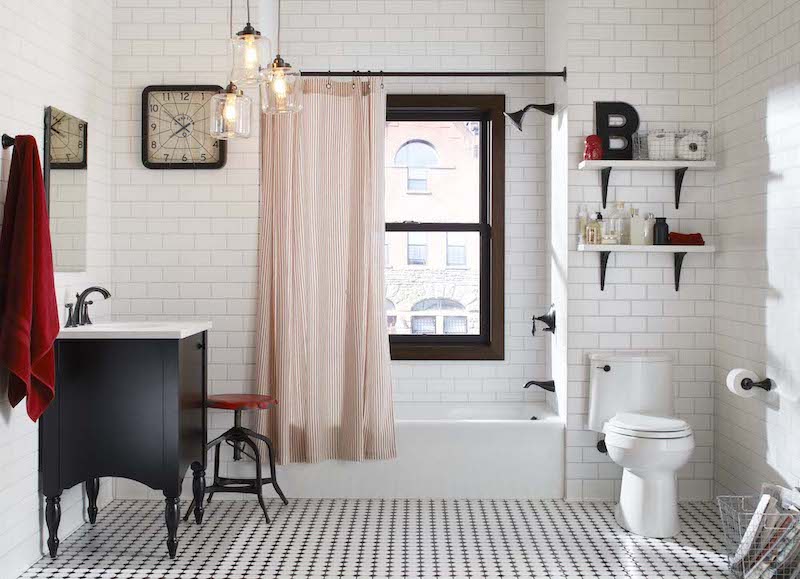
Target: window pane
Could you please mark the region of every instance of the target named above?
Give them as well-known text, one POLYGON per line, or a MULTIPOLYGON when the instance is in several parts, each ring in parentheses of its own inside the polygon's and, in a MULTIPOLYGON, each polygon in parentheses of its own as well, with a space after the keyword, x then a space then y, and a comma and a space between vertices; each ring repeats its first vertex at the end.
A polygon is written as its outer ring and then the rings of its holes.
POLYGON ((412 319, 412 334, 436 334, 436 318, 432 316, 414 316, 412 319))
POLYGON ((481 124, 474 121, 389 121, 386 125, 386 170, 385 175, 386 197, 386 222, 416 221, 421 222, 456 222, 477 223, 480 218, 480 138, 481 124), (429 195, 418 195, 423 192, 429 195))
POLYGON ((389 246, 385 272, 386 280, 386 301, 394 305, 391 315, 395 317, 393 326, 388 331, 393 334, 432 333, 438 334, 451 333, 480 335, 480 235, 476 232, 463 232, 452 238, 462 244, 456 249, 463 252, 464 264, 458 268, 448 267, 448 234, 444 232, 386 232, 386 240, 389 246), (421 247, 425 250, 426 262, 416 265, 410 265, 413 252, 421 251, 421 247))
POLYGON ((463 316, 446 316, 444 319, 444 334, 467 334, 467 317, 463 316))
POLYGON ((427 232, 408 232, 407 257, 407 265, 425 265, 427 261, 428 248, 427 243, 427 232))
POLYGON ((462 266, 466 265, 466 239, 463 232, 447 232, 447 266, 462 266))

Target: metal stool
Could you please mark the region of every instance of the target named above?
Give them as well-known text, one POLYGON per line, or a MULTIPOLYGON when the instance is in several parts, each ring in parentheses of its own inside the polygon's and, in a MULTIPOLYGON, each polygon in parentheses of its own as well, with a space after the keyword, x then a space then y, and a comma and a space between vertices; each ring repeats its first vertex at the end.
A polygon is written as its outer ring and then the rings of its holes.
MULTIPOLYGON (((277 400, 269 396, 244 394, 210 395, 207 400, 207 408, 234 410, 234 426, 223 434, 207 444, 206 450, 215 448, 213 483, 205 489, 209 503, 215 493, 228 492, 248 493, 256 495, 267 522, 270 520, 262 494, 262 486, 270 483, 284 503, 288 506, 288 501, 277 482, 273 447, 270 438, 240 425, 242 410, 262 410, 271 408, 277 404, 277 400), (238 462, 243 454, 256 462, 256 477, 252 479, 219 477, 220 449, 223 442, 233 447, 233 459, 238 462), (270 478, 262 477, 261 459, 254 439, 264 442, 267 446, 270 471, 270 478), (246 450, 245 446, 249 447, 253 454, 246 450)), ((193 508, 194 498, 183 519, 187 520, 193 508)))

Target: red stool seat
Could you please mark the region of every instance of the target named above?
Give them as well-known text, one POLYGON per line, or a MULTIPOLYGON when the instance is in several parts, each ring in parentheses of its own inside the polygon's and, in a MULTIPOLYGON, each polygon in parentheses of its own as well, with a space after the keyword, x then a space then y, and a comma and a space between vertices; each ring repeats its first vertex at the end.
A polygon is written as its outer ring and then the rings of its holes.
POLYGON ((273 406, 277 405, 278 401, 271 396, 252 394, 223 394, 221 395, 212 395, 207 397, 207 407, 214 408, 231 410, 262 409, 267 409, 273 406))

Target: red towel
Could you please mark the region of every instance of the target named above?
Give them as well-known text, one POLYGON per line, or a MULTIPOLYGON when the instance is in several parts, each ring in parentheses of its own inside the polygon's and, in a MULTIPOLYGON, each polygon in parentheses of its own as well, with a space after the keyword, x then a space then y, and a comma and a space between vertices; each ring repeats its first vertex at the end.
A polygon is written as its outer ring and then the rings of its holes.
POLYGON ((705 245, 705 243, 702 234, 698 233, 686 234, 675 232, 670 232, 669 236, 670 244, 673 245, 705 245))
POLYGON ((41 166, 35 139, 27 134, 15 138, 14 148, 4 209, 3 223, 0 232, 0 366, 9 369, 8 399, 13 407, 27 396, 27 413, 34 422, 38 419, 54 396, 55 370, 53 344, 60 329, 54 283, 53 265, 47 206, 41 166))

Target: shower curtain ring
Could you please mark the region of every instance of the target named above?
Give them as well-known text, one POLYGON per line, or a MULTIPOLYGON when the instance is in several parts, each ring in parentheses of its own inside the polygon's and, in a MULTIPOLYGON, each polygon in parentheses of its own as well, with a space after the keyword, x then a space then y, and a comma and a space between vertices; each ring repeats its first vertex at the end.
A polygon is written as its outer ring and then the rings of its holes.
POLYGON ((384 89, 384 72, 382 69, 380 72, 379 70, 380 84, 380 88, 383 89, 384 89))
POLYGON ((328 76, 326 84, 326 87, 329 91, 331 88, 331 72, 329 68, 328 75, 328 76))

